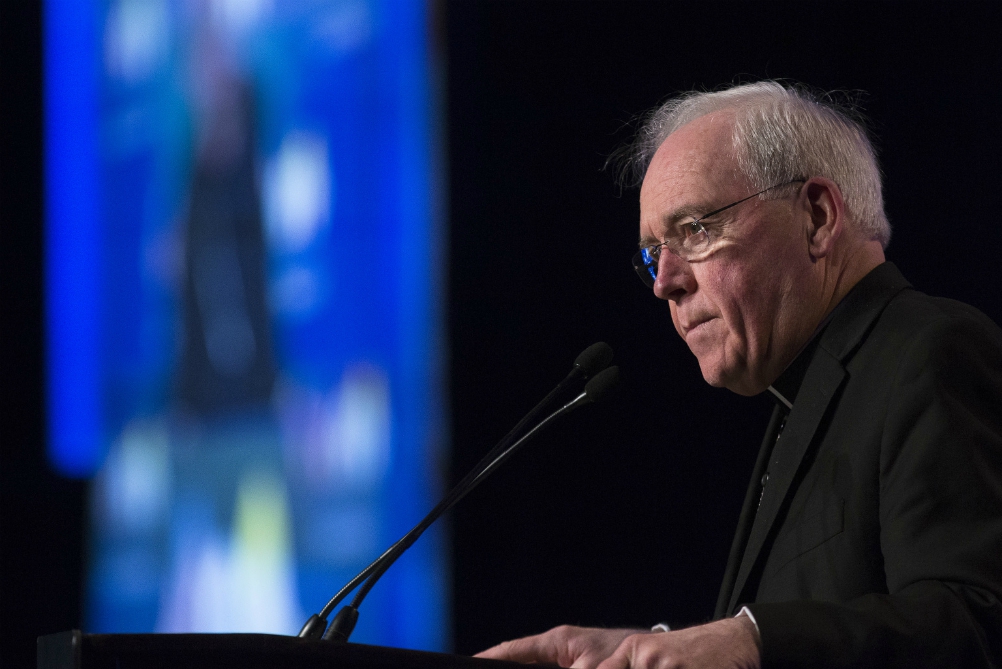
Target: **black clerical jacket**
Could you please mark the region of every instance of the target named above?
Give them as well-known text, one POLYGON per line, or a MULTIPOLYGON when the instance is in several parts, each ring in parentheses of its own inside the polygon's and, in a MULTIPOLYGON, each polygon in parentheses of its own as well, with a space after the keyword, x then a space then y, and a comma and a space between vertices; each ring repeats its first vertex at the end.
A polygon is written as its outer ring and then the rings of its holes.
POLYGON ((798 376, 791 410, 777 406, 747 494, 716 611, 717 618, 734 614, 747 604, 761 631, 763 669, 774 667, 982 667, 1002 664, 1002 331, 978 310, 954 301, 929 297, 914 290, 891 263, 885 263, 866 276, 842 301, 827 324, 788 371, 798 376))

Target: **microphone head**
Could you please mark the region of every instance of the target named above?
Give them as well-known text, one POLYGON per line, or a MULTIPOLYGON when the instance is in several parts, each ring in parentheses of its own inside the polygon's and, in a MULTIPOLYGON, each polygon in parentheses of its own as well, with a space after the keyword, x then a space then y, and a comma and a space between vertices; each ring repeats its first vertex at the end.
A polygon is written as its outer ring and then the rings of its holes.
POLYGON ((618 366, 612 366, 600 372, 585 385, 584 393, 590 402, 597 402, 608 396, 619 387, 620 379, 620 374, 618 366))
POLYGON ((588 379, 605 369, 609 364, 613 357, 613 352, 610 346, 604 342, 597 342, 584 350, 577 358, 574 363, 574 368, 580 372, 584 379, 588 379))

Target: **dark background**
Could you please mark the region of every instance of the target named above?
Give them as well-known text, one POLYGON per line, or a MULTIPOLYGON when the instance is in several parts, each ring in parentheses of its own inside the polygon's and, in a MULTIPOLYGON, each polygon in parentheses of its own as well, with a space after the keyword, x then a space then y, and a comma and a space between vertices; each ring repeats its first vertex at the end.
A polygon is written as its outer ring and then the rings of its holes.
MULTIPOLYGON (((602 166, 607 155, 630 136, 626 122, 676 91, 766 77, 790 78, 826 89, 863 90, 887 177, 884 197, 895 234, 887 255, 920 290, 969 302, 1002 323, 999 193, 1002 188, 1002 134, 999 130, 1002 6, 987 3, 841 2, 455 2, 441 6, 449 168, 450 258, 448 308, 454 481, 566 372, 577 353, 595 340, 611 343, 628 384, 615 400, 564 420, 466 499, 452 516, 455 649, 463 653, 564 622, 605 626, 696 623, 710 616, 750 468, 771 406, 767 398, 742 398, 704 385, 694 359, 672 330, 666 307, 642 287, 629 266, 637 235, 636 191, 619 192, 602 166)), ((84 486, 49 475, 43 460, 41 256, 41 38, 38 6, 28 2, 0 4, 2 138, 0 188, 0 264, 3 286, 0 477, 0 665, 32 667, 35 635, 79 626, 84 486)))

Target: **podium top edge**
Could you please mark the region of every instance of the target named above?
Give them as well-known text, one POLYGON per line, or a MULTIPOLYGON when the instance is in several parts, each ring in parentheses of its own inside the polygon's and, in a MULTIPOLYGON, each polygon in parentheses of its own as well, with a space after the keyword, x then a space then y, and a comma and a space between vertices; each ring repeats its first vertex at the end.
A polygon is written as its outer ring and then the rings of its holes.
POLYGON ((338 643, 265 633, 87 634, 75 630, 38 637, 38 669, 86 669, 101 666, 165 667, 170 665, 190 667, 286 667, 296 665, 302 669, 337 666, 341 669, 514 669, 525 666, 515 662, 469 657, 445 653, 349 643, 338 643))

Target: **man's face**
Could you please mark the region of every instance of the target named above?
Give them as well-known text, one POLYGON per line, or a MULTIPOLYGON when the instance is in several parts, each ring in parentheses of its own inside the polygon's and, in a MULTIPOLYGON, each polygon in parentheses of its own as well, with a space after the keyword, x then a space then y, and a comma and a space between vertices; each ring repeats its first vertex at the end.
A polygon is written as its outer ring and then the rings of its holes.
MULTIPOLYGON (((697 358, 705 381, 745 395, 760 393, 777 378, 801 348, 823 316, 818 275, 808 249, 809 205, 798 195, 764 202, 756 197, 705 221, 713 241, 713 253, 700 261, 685 262, 665 249, 661 254, 654 292, 659 298, 669 300, 674 326, 697 358)), ((656 153, 643 182, 640 197, 640 232, 642 245, 664 240, 668 226, 681 224, 750 195, 756 191, 740 173, 731 144, 732 113, 717 112, 691 122, 668 137, 656 153)))

